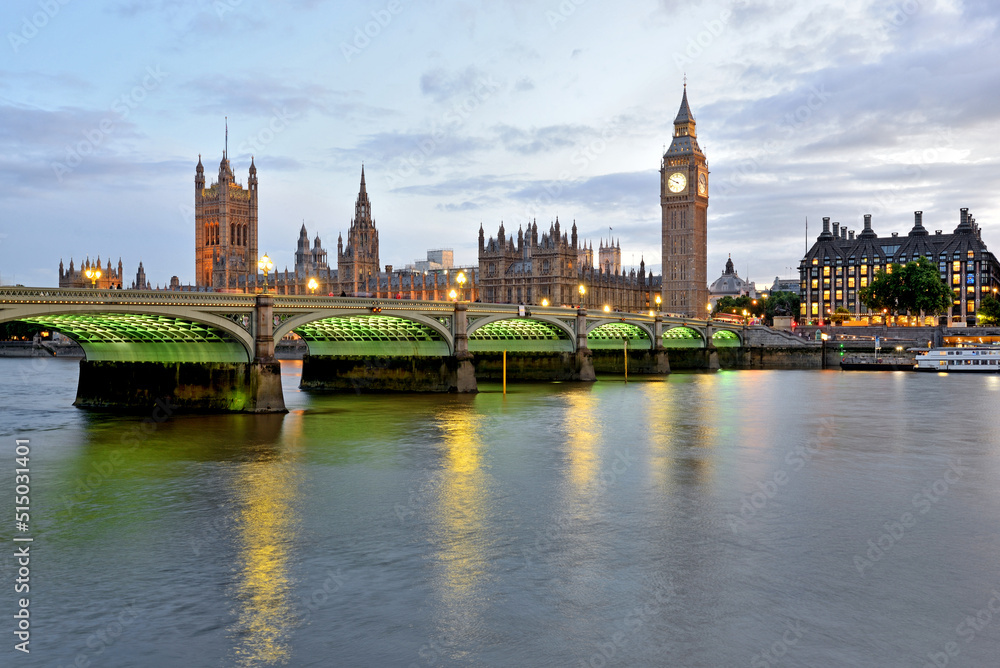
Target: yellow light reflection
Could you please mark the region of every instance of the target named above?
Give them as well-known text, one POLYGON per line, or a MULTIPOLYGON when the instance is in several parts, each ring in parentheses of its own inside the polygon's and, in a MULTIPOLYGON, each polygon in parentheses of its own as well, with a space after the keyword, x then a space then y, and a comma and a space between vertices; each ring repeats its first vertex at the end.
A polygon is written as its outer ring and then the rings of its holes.
POLYGON ((236 518, 241 549, 236 566, 236 644, 233 651, 239 666, 268 665, 288 662, 289 643, 295 620, 290 578, 288 572, 289 548, 295 536, 291 508, 296 492, 296 482, 292 462, 267 459, 241 464, 241 471, 237 479, 240 508, 236 518))
POLYGON ((447 645, 459 644, 478 626, 482 608, 489 603, 478 595, 479 584, 488 570, 484 546, 490 539, 484 522, 489 502, 488 477, 482 470, 482 443, 480 439, 481 417, 470 411, 472 406, 457 406, 446 409, 441 415, 439 424, 443 435, 444 468, 438 495, 436 513, 437 523, 436 540, 438 551, 436 557, 442 570, 439 589, 443 609, 437 621, 440 637, 448 639, 447 645))
POLYGON ((596 481, 600 462, 597 451, 600 446, 601 428, 600 422, 595 413, 598 401, 589 388, 573 392, 568 395, 568 409, 564 411, 565 419, 564 425, 567 433, 570 480, 575 490, 582 491, 589 485, 596 481))

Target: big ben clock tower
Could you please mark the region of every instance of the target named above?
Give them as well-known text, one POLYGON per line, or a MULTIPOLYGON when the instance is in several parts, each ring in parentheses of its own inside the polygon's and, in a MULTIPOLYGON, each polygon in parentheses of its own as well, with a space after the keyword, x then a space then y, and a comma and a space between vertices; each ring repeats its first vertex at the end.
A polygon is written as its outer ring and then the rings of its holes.
POLYGON ((708 171, 706 159, 696 141, 696 124, 688 104, 685 85, 681 105, 674 123, 673 139, 662 160, 661 167, 662 249, 662 296, 665 311, 701 318, 707 317, 706 305, 708 301, 707 272, 707 237, 708 171))

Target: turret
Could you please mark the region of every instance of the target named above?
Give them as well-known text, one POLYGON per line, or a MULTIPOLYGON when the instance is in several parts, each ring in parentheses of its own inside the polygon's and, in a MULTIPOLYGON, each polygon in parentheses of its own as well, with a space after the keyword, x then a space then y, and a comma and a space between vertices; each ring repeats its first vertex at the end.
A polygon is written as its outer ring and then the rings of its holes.
POLYGON ((485 248, 485 238, 484 229, 481 221, 479 233, 479 250, 481 254, 485 248))
POLYGON ((574 218, 571 230, 571 243, 573 248, 576 249, 578 245, 578 233, 577 226, 574 218))

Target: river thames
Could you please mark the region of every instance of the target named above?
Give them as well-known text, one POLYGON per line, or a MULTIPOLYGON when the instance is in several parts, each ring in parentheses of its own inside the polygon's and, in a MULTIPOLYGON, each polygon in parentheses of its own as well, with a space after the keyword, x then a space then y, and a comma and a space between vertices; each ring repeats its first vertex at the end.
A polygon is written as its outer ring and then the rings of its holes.
POLYGON ((477 395, 311 395, 297 391, 299 362, 282 362, 287 415, 174 416, 167 405, 140 416, 117 416, 74 409, 78 362, 55 359, 3 359, 1 496, 10 504, 0 533, 7 545, 2 563, 3 666, 685 666, 995 666, 1000 655, 1000 376, 822 371, 732 371, 673 374, 665 382, 512 385, 506 398, 492 385, 477 395), (31 440, 30 594, 14 594, 18 565, 14 539, 15 439, 31 440), (18 598, 30 596, 30 655, 15 650, 18 598))

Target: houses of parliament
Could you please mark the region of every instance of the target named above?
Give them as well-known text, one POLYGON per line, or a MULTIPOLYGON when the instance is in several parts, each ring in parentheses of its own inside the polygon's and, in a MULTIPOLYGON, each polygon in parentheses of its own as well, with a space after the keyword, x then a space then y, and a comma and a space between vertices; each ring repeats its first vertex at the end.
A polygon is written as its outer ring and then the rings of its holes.
MULTIPOLYGON (((593 242, 581 240, 575 220, 567 232, 556 218, 545 231, 534 219, 509 236, 502 221, 495 237, 479 230, 477 265, 453 268, 448 261, 398 269, 380 264, 379 237, 362 166, 354 213, 345 236, 338 236, 336 266, 331 266, 318 234, 311 242, 304 223, 300 229, 292 268, 267 275, 268 289, 280 294, 358 296, 391 299, 448 300, 457 287, 463 299, 500 303, 545 304, 638 311, 660 308, 667 312, 697 317, 708 300, 707 273, 707 235, 708 171, 706 158, 698 145, 695 120, 688 103, 685 86, 670 145, 662 157, 660 171, 662 277, 646 272, 644 258, 637 269, 623 270, 620 242, 600 239, 595 263, 593 242)), ((263 288, 266 276, 258 271, 258 171, 252 157, 245 187, 237 181, 225 150, 215 180, 206 187, 205 169, 199 156, 194 179, 195 220, 194 227, 195 285, 181 286, 175 275, 168 289, 183 290, 250 292, 263 288)), ((94 284, 72 265, 66 273, 60 263, 60 287, 94 284)), ((115 273, 110 266, 100 287, 121 287, 121 264, 115 273)), ((149 288, 141 266, 131 288, 149 288)))

